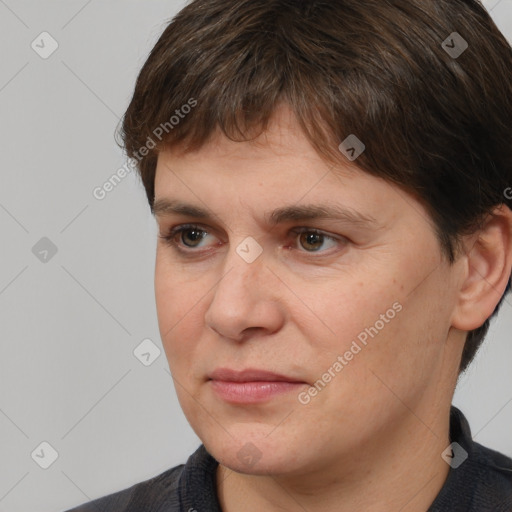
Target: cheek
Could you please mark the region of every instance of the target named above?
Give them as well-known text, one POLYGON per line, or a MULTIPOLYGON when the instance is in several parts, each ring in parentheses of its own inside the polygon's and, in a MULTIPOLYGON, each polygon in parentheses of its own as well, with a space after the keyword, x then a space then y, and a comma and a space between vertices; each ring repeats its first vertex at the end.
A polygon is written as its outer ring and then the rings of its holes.
POLYGON ((331 280, 323 286, 314 283, 305 288, 304 283, 297 283, 295 288, 301 290, 300 298, 304 297, 303 303, 296 303, 294 315, 295 319, 299 319, 307 338, 323 352, 342 353, 350 348, 352 341, 358 340, 363 343, 374 335, 388 330, 390 325, 399 321, 401 307, 400 300, 402 296, 400 283, 390 278, 384 282, 374 278, 370 280, 361 276, 345 276, 340 279, 331 280))
POLYGON ((198 320, 198 314, 202 308, 201 298, 204 294, 204 285, 196 284, 195 288, 199 288, 203 291, 199 295, 193 291, 195 285, 180 281, 177 273, 167 271, 162 265, 157 263, 155 273, 155 296, 157 316, 161 339, 165 350, 171 371, 175 368, 182 367, 194 348, 194 340, 199 338, 199 333, 203 325, 198 320))
MULTIPOLYGON (((364 275, 345 275, 343 279, 331 281, 318 294, 318 288, 309 290, 307 305, 315 315, 310 312, 300 320, 302 334, 309 343, 309 350, 315 373, 320 376, 331 369, 336 375, 350 373, 351 379, 336 379, 335 386, 359 386, 364 382, 372 388, 379 385, 372 372, 380 375, 388 381, 406 373, 413 377, 424 356, 429 357, 428 337, 432 319, 431 315, 425 315, 424 289, 412 295, 406 281, 412 277, 403 272, 400 276, 395 260, 393 268, 382 268, 382 272, 369 271, 364 275), (333 370, 333 366, 338 360, 339 355, 344 360, 333 370)), ((294 314, 295 319, 301 318, 298 305, 294 314)), ((427 289, 426 294, 433 293, 427 289)))
POLYGON ((194 282, 191 277, 176 265, 168 261, 165 252, 165 248, 157 252, 155 270, 155 282, 154 282, 156 306, 159 324, 167 332, 176 325, 176 326, 184 320, 188 312, 193 310, 195 304, 199 302, 200 296, 205 294, 204 283, 194 282), (202 289, 202 295, 198 295, 202 289))

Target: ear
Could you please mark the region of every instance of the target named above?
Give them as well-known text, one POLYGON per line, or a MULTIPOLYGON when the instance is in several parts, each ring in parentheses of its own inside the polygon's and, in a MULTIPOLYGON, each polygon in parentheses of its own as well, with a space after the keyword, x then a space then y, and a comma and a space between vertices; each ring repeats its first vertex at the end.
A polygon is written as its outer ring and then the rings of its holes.
POLYGON ((464 267, 456 306, 452 315, 452 326, 463 331, 470 331, 479 327, 492 315, 506 288, 511 275, 512 263, 512 212, 505 204, 495 208, 482 228, 476 233, 466 238, 465 242, 466 252, 462 257, 464 261, 464 267))

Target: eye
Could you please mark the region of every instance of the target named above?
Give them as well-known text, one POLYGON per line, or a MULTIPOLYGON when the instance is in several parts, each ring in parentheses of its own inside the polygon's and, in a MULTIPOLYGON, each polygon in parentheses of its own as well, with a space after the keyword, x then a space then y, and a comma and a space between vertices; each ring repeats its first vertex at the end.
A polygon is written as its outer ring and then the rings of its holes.
POLYGON ((333 245, 331 247, 342 242, 342 241, 335 238, 326 234, 321 231, 315 229, 309 228, 298 228, 292 232, 298 235, 298 242, 301 247, 308 249, 306 252, 318 252, 322 247, 326 241, 330 241, 333 245))
MULTIPOLYGON (((194 224, 178 225, 171 229, 167 235, 158 235, 165 243, 181 253, 201 252, 193 249, 201 247, 200 243, 209 236, 213 236, 199 226, 194 224)), ((315 229, 307 227, 301 227, 291 231, 296 240, 295 248, 299 245, 306 250, 301 252, 311 253, 320 252, 326 252, 325 250, 321 251, 326 242, 330 242, 330 246, 327 249, 340 245, 344 245, 346 241, 343 237, 337 238, 315 229)))
POLYGON ((185 247, 192 248, 198 247, 200 242, 209 234, 207 232, 196 225, 182 225, 171 229, 167 235, 159 235, 159 238, 163 239, 165 243, 179 250, 180 243, 182 243, 185 247), (179 236, 180 242, 179 244, 176 240, 179 236))

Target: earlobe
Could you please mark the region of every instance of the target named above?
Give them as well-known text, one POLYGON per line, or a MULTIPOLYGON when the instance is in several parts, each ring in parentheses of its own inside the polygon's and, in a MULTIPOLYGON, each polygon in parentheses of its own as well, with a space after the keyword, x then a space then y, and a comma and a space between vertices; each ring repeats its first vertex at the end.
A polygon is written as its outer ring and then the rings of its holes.
POLYGON ((479 327, 491 316, 504 293, 510 278, 512 265, 512 211, 504 204, 494 210, 480 230, 466 239, 466 254, 462 256, 465 264, 464 274, 458 294, 458 302, 452 316, 452 324, 455 328, 466 331, 470 331, 479 327))

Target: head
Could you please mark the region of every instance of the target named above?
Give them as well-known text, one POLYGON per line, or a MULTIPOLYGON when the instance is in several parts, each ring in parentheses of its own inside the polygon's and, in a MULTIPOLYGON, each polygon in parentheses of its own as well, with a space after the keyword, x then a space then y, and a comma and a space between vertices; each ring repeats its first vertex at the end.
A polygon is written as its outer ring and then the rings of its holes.
POLYGON ((193 428, 214 455, 235 462, 227 447, 232 439, 251 441, 274 455, 274 468, 285 463, 290 443, 308 444, 311 455, 332 442, 357 446, 407 412, 389 390, 410 404, 439 399, 438 392, 452 393, 457 378, 471 363, 510 286, 510 208, 512 201, 512 50, 481 4, 472 0, 341 0, 337 1, 255 0, 196 0, 187 5, 167 26, 141 70, 122 127, 123 145, 136 162, 150 207, 159 222, 155 287, 160 330, 181 405, 193 428), (256 407, 240 407, 221 401, 210 388, 209 373, 219 366, 235 368, 257 367, 294 377, 303 384, 299 392, 256 407), (274 210, 307 205, 344 208, 341 217, 303 217, 296 210, 272 223, 274 210), (174 227, 187 223, 198 227, 173 237, 186 254, 162 239, 174 227), (206 212, 171 213, 170 202, 186 203, 206 212), (286 427, 273 432, 289 410, 286 427), (370 421, 377 413, 380 423, 370 421))

